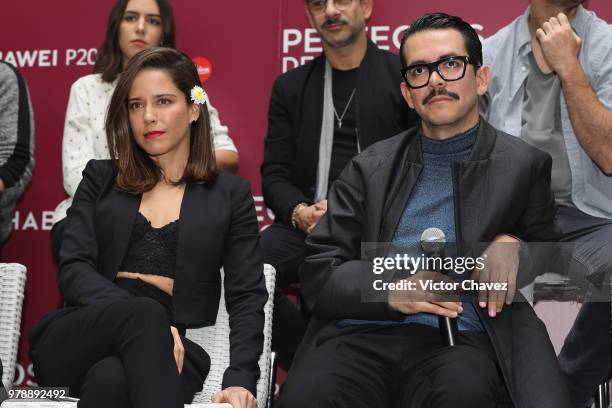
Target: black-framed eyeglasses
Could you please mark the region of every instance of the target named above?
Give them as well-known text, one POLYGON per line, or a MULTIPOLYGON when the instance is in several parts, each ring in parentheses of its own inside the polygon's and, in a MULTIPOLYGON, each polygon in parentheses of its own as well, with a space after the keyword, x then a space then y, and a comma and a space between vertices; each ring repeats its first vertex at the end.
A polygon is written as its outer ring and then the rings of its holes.
POLYGON ((435 70, 444 81, 454 81, 464 78, 467 65, 472 63, 477 69, 480 65, 473 61, 467 56, 448 56, 437 61, 429 63, 420 63, 411 65, 401 70, 402 77, 410 88, 415 89, 424 87, 428 85, 432 72, 435 70))
POLYGON ((345 10, 352 4, 353 0, 308 0, 307 5, 308 9, 312 15, 324 13, 327 6, 328 1, 333 3, 336 8, 341 11, 345 10))

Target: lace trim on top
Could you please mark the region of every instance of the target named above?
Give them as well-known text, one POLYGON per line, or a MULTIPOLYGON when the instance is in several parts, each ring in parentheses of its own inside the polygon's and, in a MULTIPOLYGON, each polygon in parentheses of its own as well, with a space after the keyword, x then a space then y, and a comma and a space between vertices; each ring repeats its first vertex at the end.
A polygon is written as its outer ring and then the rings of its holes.
POLYGON ((178 219, 159 228, 153 227, 150 222, 145 216, 138 212, 127 251, 122 263, 120 271, 133 272, 163 276, 174 278, 176 265, 178 238, 178 219))

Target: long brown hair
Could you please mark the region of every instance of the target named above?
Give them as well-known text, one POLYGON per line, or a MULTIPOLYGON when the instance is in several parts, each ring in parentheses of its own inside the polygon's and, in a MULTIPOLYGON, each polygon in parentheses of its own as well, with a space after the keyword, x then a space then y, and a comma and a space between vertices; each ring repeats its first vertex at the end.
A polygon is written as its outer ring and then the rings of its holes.
MULTIPOLYGON (((105 125, 109 151, 117 169, 116 185, 122 190, 133 193, 142 193, 150 190, 163 178, 160 169, 148 155, 136 142, 129 121, 128 96, 134 80, 138 73, 145 69, 159 69, 167 73, 184 96, 188 105, 193 103, 190 99, 191 88, 196 85, 201 86, 199 76, 196 67, 188 56, 176 50, 169 48, 156 47, 140 51, 129 61, 119 80, 111 99, 105 125)), ((213 182, 217 174, 217 170, 211 137, 210 122, 207 105, 201 105, 200 114, 197 120, 192 123, 190 129, 190 152, 183 176, 174 184, 213 182)))
MULTIPOLYGON (((108 17, 107 30, 104 42, 99 48, 94 69, 94 73, 100 73, 103 80, 109 83, 113 82, 121 72, 123 68, 123 55, 119 43, 119 29, 129 0, 118 0, 113 7, 108 17)), ((172 8, 168 0, 155 0, 159 8, 163 31, 162 38, 160 45, 166 47, 175 48, 175 23, 172 8)))

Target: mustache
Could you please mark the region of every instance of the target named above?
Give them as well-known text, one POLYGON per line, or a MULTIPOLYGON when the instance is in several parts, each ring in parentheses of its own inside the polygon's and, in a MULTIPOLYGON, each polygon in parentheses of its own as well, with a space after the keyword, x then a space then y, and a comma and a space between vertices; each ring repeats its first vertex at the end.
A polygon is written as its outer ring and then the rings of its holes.
POLYGON ((346 24, 347 22, 346 20, 339 16, 336 18, 330 19, 326 19, 324 23, 321 26, 321 28, 325 28, 329 26, 329 25, 340 24, 346 24))
POLYGON ((439 88, 441 89, 435 89, 424 98, 422 103, 425 105, 430 102, 431 99, 437 96, 447 96, 452 98, 456 100, 460 100, 460 96, 452 92, 450 92, 443 88, 439 88))

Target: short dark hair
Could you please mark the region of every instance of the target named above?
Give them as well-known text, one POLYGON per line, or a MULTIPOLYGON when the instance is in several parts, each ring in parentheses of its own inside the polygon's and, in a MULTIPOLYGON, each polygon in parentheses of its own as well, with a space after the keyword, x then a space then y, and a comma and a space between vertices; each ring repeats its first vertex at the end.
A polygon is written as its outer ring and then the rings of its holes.
POLYGON ((449 28, 458 30, 462 34, 470 60, 475 64, 476 68, 480 67, 483 61, 482 52, 482 45, 477 33, 469 24, 459 17, 450 15, 443 13, 428 13, 417 18, 404 32, 399 52, 401 63, 404 68, 408 65, 405 55, 405 44, 409 36, 417 32, 438 29, 445 29, 449 28))
MULTIPOLYGON (((117 169, 116 185, 122 190, 132 193, 143 193, 151 190, 162 178, 160 170, 150 157, 136 142, 129 120, 128 101, 129 93, 135 78, 143 69, 158 69, 166 72, 183 95, 188 105, 194 104, 190 99, 190 93, 193 86, 201 86, 197 69, 189 57, 183 53, 171 48, 156 47, 141 51, 131 58, 120 77, 110 102, 105 124, 110 155, 117 169)), ((190 126, 190 152, 182 178, 173 184, 192 183, 212 183, 217 175, 207 104, 201 105, 198 119, 190 126)))
MULTIPOLYGON (((129 0, 117 0, 110 13, 108 19, 106 36, 103 43, 98 50, 96 61, 93 73, 100 73, 102 78, 105 82, 112 83, 123 70, 123 55, 119 43, 119 28, 125 12, 129 0)), ((175 23, 172 8, 168 0, 155 0, 159 9, 163 32, 161 45, 165 47, 175 48, 175 23)))

